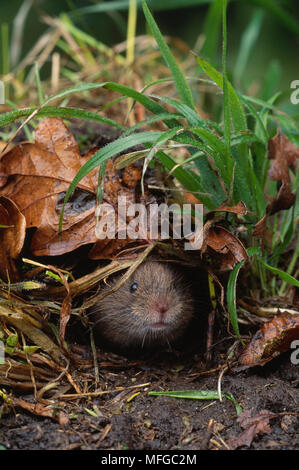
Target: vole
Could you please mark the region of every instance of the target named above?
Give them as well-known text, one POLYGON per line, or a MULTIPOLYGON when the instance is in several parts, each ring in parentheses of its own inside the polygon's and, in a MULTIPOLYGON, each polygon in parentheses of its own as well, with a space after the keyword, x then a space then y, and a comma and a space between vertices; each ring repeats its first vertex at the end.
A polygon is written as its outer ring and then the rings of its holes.
MULTIPOLYGON (((172 344, 184 334, 192 319, 194 312, 194 304, 192 292, 189 284, 178 270, 167 263, 151 261, 144 261, 122 286, 98 302, 91 310, 91 314, 96 334, 118 349, 159 349, 172 344)), ((119 276, 112 280, 111 287, 119 280, 119 276)))

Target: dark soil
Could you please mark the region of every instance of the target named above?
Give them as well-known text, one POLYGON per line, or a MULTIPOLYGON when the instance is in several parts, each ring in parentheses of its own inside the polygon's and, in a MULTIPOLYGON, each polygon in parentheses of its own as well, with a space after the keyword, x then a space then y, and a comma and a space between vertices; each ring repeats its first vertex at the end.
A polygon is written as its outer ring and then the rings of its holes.
MULTIPOLYGON (((148 391, 175 390, 216 390, 219 371, 213 371, 222 361, 223 342, 214 354, 215 358, 209 369, 205 369, 200 355, 185 356, 181 354, 166 352, 155 358, 144 360, 134 360, 108 353, 100 353, 100 380, 99 389, 112 391, 97 398, 65 400, 60 402, 61 407, 71 418, 68 425, 62 426, 52 420, 35 416, 19 410, 2 417, 0 433, 0 444, 7 449, 93 449, 170 450, 227 449, 231 447, 232 439, 240 435, 242 431, 237 421, 236 409, 232 402, 224 398, 222 402, 172 398, 161 396, 149 396, 148 391), (97 411, 98 417, 91 416, 87 410, 97 411), (208 424, 213 419, 212 429, 209 433, 208 424), (139 384, 147 384, 139 388, 139 384)), ((244 410, 252 409, 252 416, 258 414, 263 409, 276 414, 270 421, 270 433, 257 435, 249 449, 299 449, 299 388, 298 365, 291 364, 289 352, 262 367, 254 368, 238 374, 226 372, 222 379, 222 393, 227 392, 231 393, 244 410)), ((91 368, 83 374, 94 374, 91 368)), ((78 347, 74 349, 82 352, 82 346, 78 347)), ((26 400, 35 401, 27 395, 26 400)))

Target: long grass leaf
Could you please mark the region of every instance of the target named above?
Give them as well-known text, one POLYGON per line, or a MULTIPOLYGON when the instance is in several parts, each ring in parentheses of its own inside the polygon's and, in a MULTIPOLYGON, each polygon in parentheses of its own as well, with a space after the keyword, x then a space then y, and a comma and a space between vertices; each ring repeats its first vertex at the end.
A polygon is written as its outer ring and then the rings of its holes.
POLYGON ((174 79, 175 85, 179 96, 182 102, 186 104, 192 108, 194 108, 194 104, 192 94, 187 81, 183 73, 179 67, 175 59, 163 37, 147 5, 145 0, 143 0, 142 3, 143 10, 146 20, 157 43, 159 47, 163 57, 169 68, 174 79))
MULTIPOLYGON (((127 10, 129 4, 129 0, 117 0, 111 1, 103 2, 99 4, 83 7, 77 10, 77 13, 84 14, 97 13, 102 12, 127 10)), ((182 0, 149 0, 150 7, 156 10, 169 10, 182 8, 182 0)), ((198 5, 203 5, 207 4, 212 3, 213 0, 184 0, 184 7, 190 7, 198 5)), ((137 0, 138 7, 141 7, 142 0, 137 0)))
POLYGON ((264 11, 260 9, 256 9, 253 14, 249 23, 242 36, 235 67, 234 70, 234 78, 237 83, 239 83, 243 75, 247 65, 250 53, 258 38, 260 31, 264 15, 264 11))
POLYGON ((236 335, 241 341, 240 335, 236 307, 236 287, 237 277, 241 268, 245 264, 245 259, 235 265, 233 269, 230 273, 227 288, 227 301, 230 319, 231 324, 236 335))
MULTIPOLYGON (((179 390, 177 391, 167 391, 157 392, 153 391, 149 392, 149 396, 164 396, 168 397, 188 399, 207 400, 219 400, 219 395, 218 391, 210 390, 179 390)), ((238 416, 242 412, 242 408, 231 393, 223 393, 223 395, 235 405, 237 414, 238 416)))
MULTIPOLYGON (((42 107, 34 117, 52 117, 71 118, 75 118, 99 122, 112 126, 119 129, 126 129, 126 127, 122 125, 111 119, 105 117, 93 112, 81 109, 75 108, 71 108, 50 106, 42 107)), ((33 108, 27 108, 21 109, 17 111, 11 111, 1 114, 0 115, 0 126, 5 126, 29 116, 39 108, 35 107, 33 108)))
MULTIPOLYGON (((235 131, 243 131, 247 130, 247 125, 244 110, 237 94, 229 81, 227 83, 230 102, 232 118, 233 123, 235 131)), ((201 67, 204 71, 217 85, 217 86, 223 90, 223 75, 219 72, 205 60, 197 57, 197 61, 201 67)))
POLYGON ((205 37, 205 40, 201 49, 201 54, 205 57, 211 61, 215 58, 216 53, 220 34, 220 27, 222 15, 222 0, 215 0, 210 6, 207 14, 205 20, 203 28, 203 33, 205 37))
POLYGON ((263 264, 266 268, 275 274, 279 277, 284 281, 294 286, 299 287, 299 281, 295 278, 286 272, 279 269, 275 267, 271 266, 265 262, 261 259, 258 259, 259 262, 263 264))

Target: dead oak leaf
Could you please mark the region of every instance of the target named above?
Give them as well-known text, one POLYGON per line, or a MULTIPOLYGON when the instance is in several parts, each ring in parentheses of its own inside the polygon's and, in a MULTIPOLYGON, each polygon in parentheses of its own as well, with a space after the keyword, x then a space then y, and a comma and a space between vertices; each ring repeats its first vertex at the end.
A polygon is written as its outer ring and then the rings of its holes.
POLYGON ((270 178, 276 181, 281 181, 287 183, 290 181, 289 168, 295 169, 296 164, 298 163, 299 153, 299 148, 292 143, 286 136, 278 132, 276 136, 269 140, 268 144, 269 158, 273 160, 269 169, 268 174, 270 178))
POLYGON ((245 248, 240 240, 230 232, 221 226, 212 226, 209 221, 205 224, 204 231, 204 238, 202 250, 202 253, 206 252, 208 248, 212 251, 212 255, 214 259, 218 258, 219 268, 222 271, 233 269, 236 263, 249 259, 245 248))
POLYGON ((242 352, 239 358, 238 363, 241 365, 235 370, 240 370, 258 365, 263 365, 271 360, 275 357, 289 349, 290 345, 293 340, 299 339, 299 314, 292 314, 287 312, 283 312, 264 324, 255 334, 249 343, 242 352))
POLYGON ((254 228, 253 235, 257 237, 263 238, 265 237, 267 218, 272 215, 282 210, 288 210, 294 204, 295 200, 295 194, 291 191, 289 183, 282 183, 282 184, 276 197, 275 198, 271 196, 266 195, 270 202, 269 203, 266 208, 266 215, 261 219, 257 223, 254 228))
POLYGON ((16 204, 11 200, 3 196, 0 196, 0 275, 2 279, 8 280, 15 282, 19 280, 18 272, 13 261, 17 259, 22 249, 25 237, 26 225, 25 217, 21 213, 16 204))
POLYGON ((243 446, 250 447, 254 439, 259 435, 270 434, 272 431, 269 421, 277 415, 267 410, 262 410, 257 414, 252 416, 253 412, 253 408, 242 412, 237 419, 237 421, 244 430, 240 435, 235 438, 233 438, 229 441, 229 445, 231 449, 235 449, 243 446))
MULTIPOLYGON (((61 119, 55 118, 47 118, 40 123, 36 130, 35 143, 24 143, 15 147, 0 160, 0 175, 5 175, 8 180, 7 184, 1 189, 1 194, 12 199, 26 218, 27 228, 38 227, 31 241, 31 249, 35 255, 48 255, 60 254, 72 250, 85 243, 95 242, 94 226, 84 234, 81 227, 81 243, 77 238, 73 245, 70 234, 66 232, 75 225, 78 227, 83 220, 90 215, 90 208, 92 204, 88 201, 86 213, 86 206, 81 207, 64 218, 63 235, 58 234, 59 220, 59 202, 83 163, 76 141, 61 119)), ((73 207, 78 206, 76 196, 81 197, 82 191, 86 190, 84 194, 89 194, 93 199, 93 206, 95 206, 95 194, 94 187, 90 174, 77 186, 81 189, 81 194, 75 193, 73 207)), ((90 228, 87 223, 85 228, 90 228)))
POLYGON ((295 195, 291 190, 289 168, 295 169, 296 164, 298 164, 299 152, 299 148, 294 145, 287 137, 278 132, 276 136, 269 140, 268 145, 268 157, 273 160, 268 171, 268 176, 273 180, 282 182, 276 198, 266 195, 270 201, 266 208, 266 214, 255 226, 253 233, 254 236, 264 238, 266 230, 266 222, 268 217, 282 210, 287 210, 295 203, 295 195))
POLYGON ((229 205, 224 202, 218 207, 209 212, 207 215, 212 214, 215 212, 225 212, 234 213, 238 215, 246 215, 247 213, 247 209, 245 204, 243 201, 239 201, 236 205, 232 206, 229 205))
MULTIPOLYGON (((46 118, 40 122, 35 131, 35 142, 25 142, 16 146, 2 157, 0 161, 0 176, 10 176, 15 175, 45 177, 53 179, 55 183, 61 182, 69 185, 81 167, 82 162, 78 145, 71 133, 60 118, 46 118)), ((88 190, 93 190, 93 185, 91 184, 90 177, 86 177, 81 180, 80 186, 88 190)))

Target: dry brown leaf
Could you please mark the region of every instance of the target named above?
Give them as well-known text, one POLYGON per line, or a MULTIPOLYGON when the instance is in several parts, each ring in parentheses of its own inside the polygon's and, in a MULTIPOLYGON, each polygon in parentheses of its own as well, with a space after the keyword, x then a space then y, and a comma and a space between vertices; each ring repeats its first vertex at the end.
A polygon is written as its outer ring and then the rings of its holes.
POLYGON ((252 416, 253 409, 249 409, 242 412, 237 419, 237 421, 244 430, 238 437, 234 438, 229 441, 229 445, 231 449, 235 449, 243 446, 250 447, 252 442, 258 435, 269 434, 272 432, 269 422, 272 418, 276 417, 276 415, 270 411, 266 410, 262 410, 256 415, 252 416))
POLYGON ((282 353, 288 350, 292 341, 299 338, 299 314, 292 314, 285 312, 276 316, 271 320, 263 325, 255 334, 249 343, 242 352, 238 361, 241 366, 236 368, 238 370, 259 365, 263 365, 282 353))
POLYGON ((26 225, 25 217, 23 216, 14 202, 8 198, 0 195, 0 225, 5 226, 0 228, 0 275, 3 280, 10 280, 11 282, 15 282, 19 280, 19 276, 14 261, 19 255, 22 249, 25 237, 26 225))
POLYGON ((278 132, 276 136, 269 140, 268 144, 269 158, 274 160, 272 161, 268 174, 270 178, 276 181, 281 181, 285 183, 289 183, 290 179, 289 172, 289 168, 295 169, 296 164, 298 163, 299 155, 299 148, 294 145, 287 137, 283 135, 278 132))
POLYGON ((219 265, 219 269, 223 271, 233 269, 235 264, 243 260, 247 260, 248 256, 245 248, 239 239, 227 230, 220 226, 213 226, 207 222, 208 229, 206 231, 204 227, 204 239, 202 251, 204 253, 208 248, 212 250, 212 256, 218 257, 219 265))
POLYGON ((243 201, 239 201, 236 205, 232 206, 227 205, 226 203, 222 203, 220 206, 213 210, 208 213, 209 214, 211 214, 215 212, 227 212, 234 213, 240 215, 246 215, 247 213, 247 209, 243 201))
MULTIPOLYGON (((33 253, 37 255, 48 254, 58 254, 75 249, 79 245, 76 238, 73 247, 71 235, 58 237, 59 212, 55 207, 81 167, 82 162, 77 143, 61 119, 55 118, 47 118, 40 123, 36 130, 35 143, 24 143, 15 147, 0 160, 0 175, 9 176, 7 184, 1 189, 1 194, 11 198, 15 202, 26 219, 27 227, 38 227, 33 237, 31 246, 33 253)), ((64 221, 64 231, 79 223, 86 215, 83 210, 74 210, 73 214, 64 221)), ((92 194, 94 198, 94 188, 90 177, 85 177, 78 186, 81 190, 85 189, 87 194, 92 194)), ((94 229, 86 237, 81 229, 82 244, 95 241, 94 229)), ((90 209, 90 200, 86 204, 90 209)), ((76 194, 73 205, 76 205, 76 194)))
POLYGON ((295 195, 291 190, 289 168, 295 169, 296 164, 298 164, 299 152, 299 148, 294 145, 287 137, 279 133, 273 138, 268 141, 269 158, 273 160, 267 174, 272 180, 281 182, 282 183, 276 198, 266 195, 270 202, 269 203, 266 208, 266 215, 256 224, 253 235, 264 239, 266 231, 266 225, 267 217, 280 211, 289 209, 295 203, 295 195))

